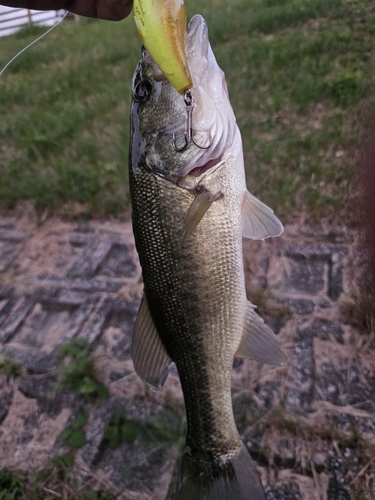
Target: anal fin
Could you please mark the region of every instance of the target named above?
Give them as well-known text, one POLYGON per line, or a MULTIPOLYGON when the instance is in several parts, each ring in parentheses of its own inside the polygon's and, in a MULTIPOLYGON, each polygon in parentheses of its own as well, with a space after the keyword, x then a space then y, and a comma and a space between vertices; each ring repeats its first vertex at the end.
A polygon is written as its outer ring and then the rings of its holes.
POLYGON ((150 312, 146 297, 144 294, 142 300, 134 328, 132 343, 132 358, 135 370, 138 375, 152 390, 157 391, 163 386, 169 373, 170 366, 172 362, 167 353, 161 341, 150 312))
POLYGON ((280 366, 285 363, 285 356, 281 350, 275 335, 269 327, 265 324, 263 320, 254 310, 254 306, 248 301, 245 319, 244 333, 240 344, 235 355, 236 356, 250 358, 260 363, 280 366))

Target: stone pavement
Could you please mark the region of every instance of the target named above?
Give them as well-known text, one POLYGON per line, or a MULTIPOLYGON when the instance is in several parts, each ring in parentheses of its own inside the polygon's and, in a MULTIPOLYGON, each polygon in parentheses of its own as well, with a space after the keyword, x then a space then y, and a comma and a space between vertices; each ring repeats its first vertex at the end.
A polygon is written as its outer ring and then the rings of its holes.
MULTIPOLYGON (((183 401, 176 371, 172 371, 162 392, 153 393, 134 374, 130 353, 132 329, 142 293, 142 279, 129 222, 92 221, 70 223, 51 218, 42 223, 26 217, 4 216, 0 219, 0 349, 2 357, 10 357, 22 366, 22 377, 15 381, 0 377, 0 468, 37 469, 53 456, 67 451, 67 444, 59 437, 64 428, 69 428, 77 415, 83 412, 89 417, 85 426, 86 444, 78 449, 76 460, 124 491, 121 498, 162 500, 171 497, 184 425, 183 401), (61 387, 59 348, 74 338, 84 338, 89 343, 98 377, 109 389, 109 398, 89 402, 73 392, 61 387), (108 429, 117 418, 138 425, 137 437, 111 446, 108 439, 108 429)), ((328 500, 375 497, 375 467, 368 450, 375 450, 375 375, 374 350, 367 335, 343 321, 343 310, 351 292, 361 287, 364 273, 360 245, 355 234, 343 228, 318 226, 289 226, 281 238, 262 242, 244 242, 244 259, 249 298, 259 306, 259 311, 278 336, 288 359, 284 368, 262 366, 248 360, 235 359, 233 374, 233 400, 235 417, 241 436, 259 467, 269 500, 296 499, 328 500)))

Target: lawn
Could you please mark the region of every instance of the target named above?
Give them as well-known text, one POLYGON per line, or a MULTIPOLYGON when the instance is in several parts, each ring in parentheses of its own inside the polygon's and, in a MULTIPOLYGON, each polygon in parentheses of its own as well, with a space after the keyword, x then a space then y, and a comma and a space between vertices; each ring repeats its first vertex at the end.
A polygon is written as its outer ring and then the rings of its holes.
MULTIPOLYGON (((375 3, 363 0, 208 0, 201 6, 198 0, 186 1, 189 18, 199 11, 208 21, 211 43, 219 63, 226 73, 231 99, 243 137, 245 159, 249 189, 272 207, 286 222, 302 211, 313 218, 324 217, 339 219, 352 199, 358 179, 356 157, 360 148, 361 130, 372 101, 374 65, 375 3)), ((0 78, 0 205, 11 209, 21 200, 29 200, 37 209, 69 216, 116 215, 129 210, 127 174, 131 77, 140 54, 140 44, 132 17, 119 23, 97 21, 65 22, 15 60, 0 78)), ((43 29, 34 28, 0 39, 0 69, 16 53, 38 36, 43 29)))

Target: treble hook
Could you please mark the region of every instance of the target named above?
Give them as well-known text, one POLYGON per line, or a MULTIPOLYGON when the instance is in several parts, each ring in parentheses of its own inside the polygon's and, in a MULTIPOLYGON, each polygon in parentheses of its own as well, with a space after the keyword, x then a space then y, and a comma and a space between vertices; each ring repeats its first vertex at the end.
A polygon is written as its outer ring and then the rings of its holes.
POLYGON ((187 115, 186 120, 185 135, 184 133, 185 144, 181 147, 177 147, 176 142, 176 133, 173 133, 172 138, 173 147, 176 152, 180 152, 184 151, 191 142, 199 148, 202 149, 208 149, 212 144, 212 140, 209 145, 205 147, 200 146, 195 142, 193 137, 192 122, 193 100, 190 88, 184 92, 184 101, 186 105, 186 111, 187 115))

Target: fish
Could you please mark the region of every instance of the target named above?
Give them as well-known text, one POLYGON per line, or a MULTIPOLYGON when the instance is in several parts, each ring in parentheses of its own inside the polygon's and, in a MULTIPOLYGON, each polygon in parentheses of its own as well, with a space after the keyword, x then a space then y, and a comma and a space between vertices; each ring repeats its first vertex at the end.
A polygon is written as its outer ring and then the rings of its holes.
POLYGON ((281 235, 283 226, 272 210, 247 191, 241 137, 229 98, 224 72, 218 66, 209 42, 207 24, 202 16, 196 14, 186 28, 185 48, 193 86, 182 95, 171 84, 145 48, 132 80, 131 136, 129 162, 129 177, 134 237, 142 269, 144 292, 132 336, 132 357, 135 371, 152 390, 159 391, 164 384, 173 363, 177 366, 185 403, 187 424, 186 442, 180 463, 176 500, 265 500, 265 494, 255 463, 242 443, 234 419, 231 398, 231 372, 235 355, 280 367, 286 360, 273 332, 258 315, 246 296, 241 237, 260 239, 281 235))
POLYGON ((134 0, 133 7, 134 13, 134 17, 138 32, 143 44, 158 66, 176 89, 180 92, 187 90, 192 86, 192 82, 187 63, 185 51, 185 40, 186 10, 183 0, 134 0))

